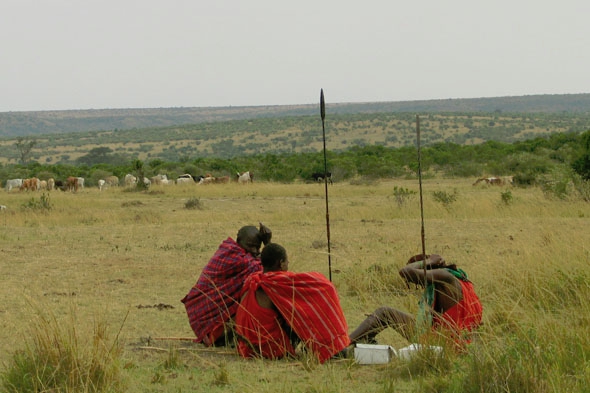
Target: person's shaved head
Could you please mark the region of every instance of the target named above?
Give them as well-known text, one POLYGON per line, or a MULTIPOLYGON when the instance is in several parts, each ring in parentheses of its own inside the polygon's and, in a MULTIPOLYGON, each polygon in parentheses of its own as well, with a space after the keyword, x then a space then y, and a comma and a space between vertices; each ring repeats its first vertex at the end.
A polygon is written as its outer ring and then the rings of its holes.
POLYGON ((255 257, 258 257, 260 254, 260 249, 262 244, 262 240, 258 229, 254 226, 243 226, 238 232, 236 241, 242 248, 255 257))

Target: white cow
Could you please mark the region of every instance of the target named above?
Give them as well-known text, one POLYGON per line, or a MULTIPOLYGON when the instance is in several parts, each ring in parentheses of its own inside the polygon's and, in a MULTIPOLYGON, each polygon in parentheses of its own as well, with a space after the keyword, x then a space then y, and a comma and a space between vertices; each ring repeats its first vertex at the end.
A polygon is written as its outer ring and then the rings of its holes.
POLYGON ((0 211, 8 209, 7 208, 7 206, 5 205, 0 205, 0 211))
POLYGON ((124 179, 125 185, 125 186, 129 187, 131 186, 135 186, 137 182, 137 178, 134 176, 130 174, 126 174, 124 179))
POLYGON ((23 179, 22 178, 20 179, 10 179, 6 181, 6 183, 5 187, 7 192, 9 192, 14 188, 20 189, 23 183, 23 179))
POLYGON ((250 182, 253 182, 253 176, 249 171, 245 172, 240 174, 238 171, 237 175, 237 179, 238 183, 243 184, 250 182))
POLYGON ((99 191, 101 191, 106 188, 106 180, 102 179, 98 180, 98 185, 99 191))
POLYGON ((178 177, 176 181, 177 184, 194 184, 194 178, 189 174, 185 174, 178 176, 178 177))
POLYGON ((84 185, 85 179, 82 177, 77 177, 78 190, 79 189, 84 189, 84 185))
POLYGON ((110 176, 106 177, 105 181, 107 186, 111 187, 112 186, 119 186, 119 179, 118 177, 113 175, 114 176, 110 176))
POLYGON ((171 184, 171 183, 165 174, 162 174, 154 176, 150 179, 152 184, 159 185, 167 185, 171 184))

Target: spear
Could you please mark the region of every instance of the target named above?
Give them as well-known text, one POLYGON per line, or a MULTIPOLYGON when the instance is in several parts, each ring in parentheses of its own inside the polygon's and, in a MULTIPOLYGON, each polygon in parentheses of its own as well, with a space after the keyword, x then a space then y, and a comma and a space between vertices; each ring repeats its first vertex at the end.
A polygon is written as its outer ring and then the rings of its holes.
POLYGON ((329 276, 329 280, 332 281, 331 261, 330 238, 329 210, 328 193, 327 165, 326 145, 325 126, 325 103, 323 89, 321 89, 320 98, 320 111, 322 123, 323 143, 324 169, 324 177, 323 175, 325 190, 325 196, 326 216, 327 238, 328 258, 329 276))
POLYGON ((426 280, 426 262, 425 257, 426 253, 425 240, 424 215, 423 200, 422 181, 421 160, 421 154, 420 131, 420 120, 419 115, 416 115, 416 123, 417 143, 418 165, 419 191, 420 202, 421 224, 421 242, 423 259, 424 275, 424 287, 426 288, 427 283, 426 280))

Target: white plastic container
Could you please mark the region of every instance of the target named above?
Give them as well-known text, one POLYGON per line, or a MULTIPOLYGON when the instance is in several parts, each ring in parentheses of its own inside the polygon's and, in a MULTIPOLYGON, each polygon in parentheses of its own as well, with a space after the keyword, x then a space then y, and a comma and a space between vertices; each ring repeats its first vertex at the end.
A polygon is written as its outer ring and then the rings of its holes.
POLYGON ((439 346, 423 346, 420 344, 412 344, 408 346, 397 350, 397 355, 400 359, 405 360, 410 360, 414 356, 421 351, 426 350, 432 351, 434 354, 439 355, 442 353, 443 348, 439 346))
POLYGON ((396 350, 392 347, 388 345, 364 344, 355 344, 354 355, 356 363, 361 364, 385 364, 390 362, 393 357, 397 356, 396 350))

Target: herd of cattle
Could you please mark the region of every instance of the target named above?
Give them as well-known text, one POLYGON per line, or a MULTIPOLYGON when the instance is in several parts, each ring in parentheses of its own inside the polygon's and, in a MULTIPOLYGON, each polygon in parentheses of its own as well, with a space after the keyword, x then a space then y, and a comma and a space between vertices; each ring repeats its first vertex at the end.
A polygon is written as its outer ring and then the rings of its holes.
MULTIPOLYGON (((85 178, 81 177, 69 177, 65 180, 55 180, 51 178, 44 180, 34 177, 26 179, 10 179, 6 181, 5 189, 8 193, 14 189, 24 191, 57 190, 76 192, 84 187, 85 178)), ((146 187, 153 185, 192 184, 204 185, 213 184, 221 184, 230 183, 230 176, 225 176, 215 177, 210 174, 195 176, 188 174, 179 175, 176 180, 168 179, 168 175, 162 174, 150 178, 144 177, 142 181, 146 187)), ((111 176, 98 180, 98 187, 101 191, 108 188, 122 185, 126 187, 133 187, 137 186, 138 180, 133 174, 127 174, 121 180, 116 176, 111 176)), ((474 186, 479 184, 488 185, 513 185, 513 176, 505 176, 503 177, 490 177, 478 178, 473 184, 474 186)), ((254 176, 250 171, 241 173, 237 173, 235 179, 236 183, 243 184, 253 182, 254 176)), ((316 182, 324 182, 324 177, 328 183, 333 184, 331 172, 322 173, 312 173, 311 179, 316 182)))
MULTIPOLYGON (((6 181, 5 190, 10 193, 12 190, 29 191, 46 191, 58 190, 74 192, 84 188, 85 179, 82 177, 75 177, 71 176, 64 180, 57 180, 50 178, 46 180, 42 180, 36 177, 24 179, 10 179, 6 181)), ((214 177, 209 174, 202 176, 195 176, 188 174, 181 175, 175 180, 170 180, 167 175, 163 174, 149 178, 145 177, 141 180, 146 187, 153 185, 192 184, 208 185, 206 184, 221 184, 230 182, 230 176, 214 177)), ((98 180, 98 187, 101 191, 108 188, 121 185, 127 187, 133 187, 137 186, 138 180, 133 174, 127 174, 121 180, 116 176, 111 176, 98 180)), ((249 171, 241 173, 237 172, 236 179, 237 183, 242 184, 253 182, 253 174, 249 171)))
POLYGON ((507 185, 513 185, 514 177, 512 176, 505 176, 503 177, 496 177, 478 178, 473 184, 473 186, 480 184, 487 185, 500 185, 498 186, 507 185))

